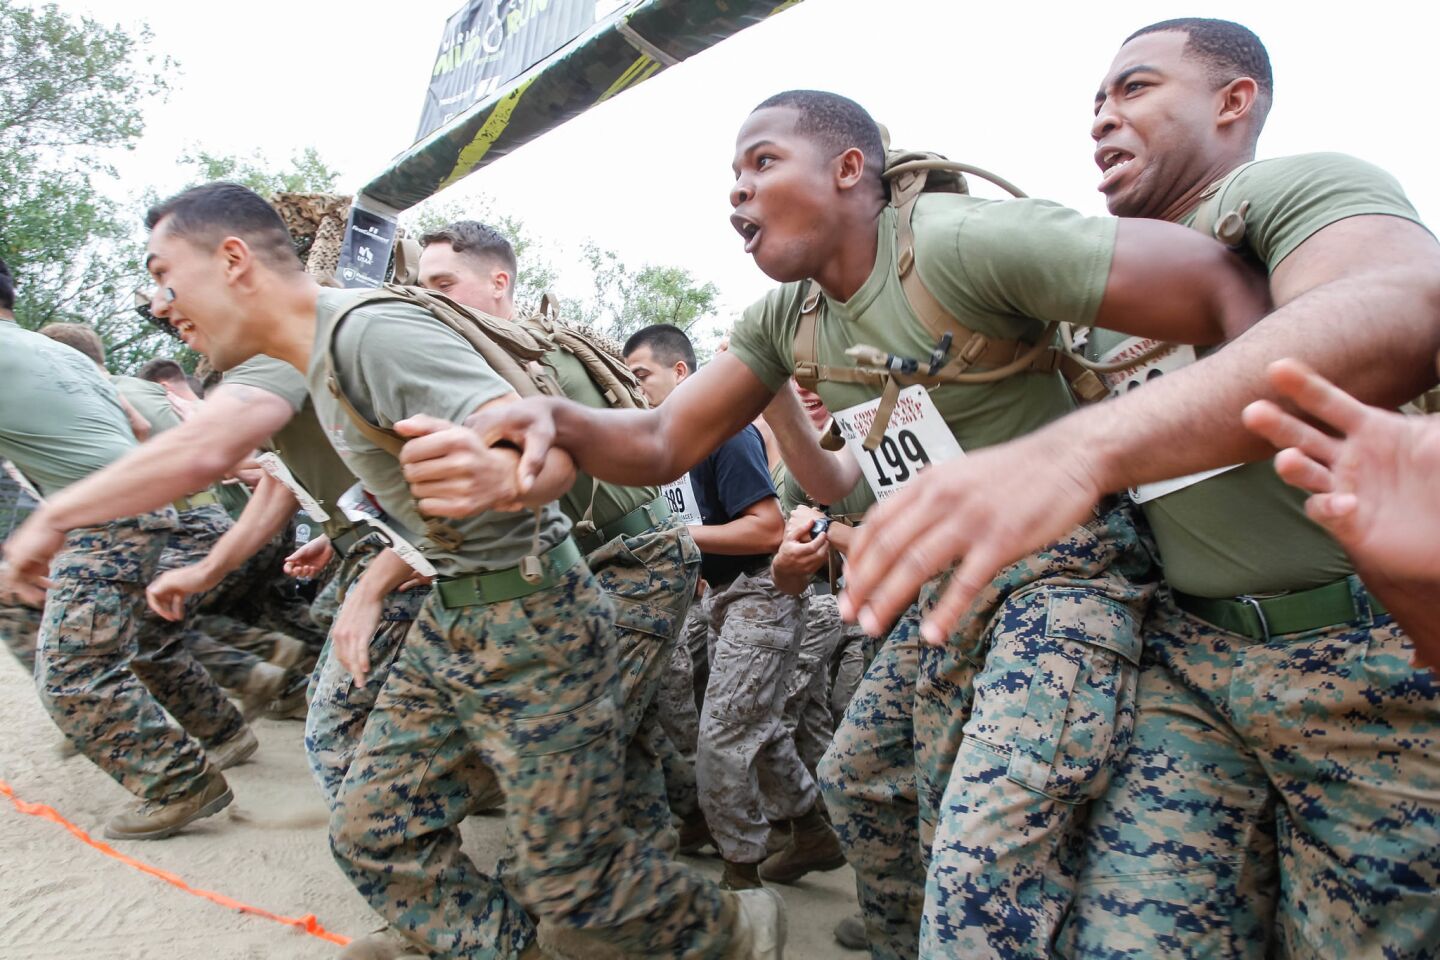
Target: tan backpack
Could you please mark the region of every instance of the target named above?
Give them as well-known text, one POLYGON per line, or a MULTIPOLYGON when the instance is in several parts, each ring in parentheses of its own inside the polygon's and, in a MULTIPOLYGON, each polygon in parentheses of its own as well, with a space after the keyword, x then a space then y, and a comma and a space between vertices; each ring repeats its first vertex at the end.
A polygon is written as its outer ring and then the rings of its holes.
MULTIPOLYGON (((444 295, 422 288, 390 284, 359 294, 343 308, 332 323, 324 355, 327 386, 358 431, 377 446, 398 458, 406 439, 389 429, 370 422, 359 413, 341 388, 335 371, 334 354, 335 333, 351 312, 365 305, 381 302, 401 302, 420 307, 466 340, 496 373, 522 396, 563 396, 554 376, 538 362, 556 345, 528 327, 496 318, 459 304, 444 295)), ((433 543, 453 553, 464 541, 455 527, 439 518, 426 518, 426 535, 433 543)), ((520 566, 522 575, 528 582, 538 582, 542 574, 537 555, 541 512, 536 510, 536 541, 520 566)))
POLYGON ((854 366, 819 365, 818 312, 822 294, 813 279, 807 288, 794 343, 795 380, 811 391, 819 381, 858 383, 883 387, 881 402, 863 446, 870 451, 878 447, 901 390, 904 386, 994 382, 1022 374, 1050 374, 1060 369, 1080 402, 1093 402, 1107 395, 1103 382, 1077 358, 1057 347, 1055 340, 1060 324, 1051 322, 1033 343, 992 337, 966 327, 945 308, 927 288, 915 267, 915 242, 912 219, 917 200, 924 193, 969 193, 965 174, 980 176, 1021 199, 1027 195, 1012 183, 975 165, 952 161, 937 153, 887 149, 884 177, 890 188, 890 204, 896 211, 897 273, 910 307, 937 345, 928 358, 920 360, 895 356, 862 343, 845 351, 855 362, 854 366), (976 365, 992 368, 972 373, 976 365))
POLYGON ((538 309, 520 322, 580 361, 591 381, 600 390, 610 408, 631 409, 646 409, 649 404, 637 380, 624 361, 622 346, 607 336, 586 326, 560 320, 559 300, 549 292, 542 296, 538 309))

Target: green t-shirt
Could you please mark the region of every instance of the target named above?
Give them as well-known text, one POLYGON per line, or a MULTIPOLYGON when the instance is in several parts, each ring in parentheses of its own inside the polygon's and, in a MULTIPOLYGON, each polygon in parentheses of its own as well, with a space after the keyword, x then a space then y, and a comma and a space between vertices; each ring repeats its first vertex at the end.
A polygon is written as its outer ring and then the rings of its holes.
POLYGON ((10 322, 0 322, 0 457, 8 459, 47 497, 113 462, 137 445, 127 416, 119 402, 115 388, 89 358, 70 347, 10 322))
MULTIPOLYGON (((780 498, 782 512, 787 518, 798 505, 818 506, 818 502, 806 492, 782 462, 772 470, 772 478, 780 498)), ((830 516, 851 518, 857 520, 875 503, 874 493, 862 477, 851 493, 837 503, 829 505, 827 512, 830 516)))
MULTIPOLYGON (((1089 218, 1052 203, 1035 200, 988 200, 953 194, 926 194, 919 199, 914 216, 916 267, 930 292, 966 327, 999 338, 1035 338, 1051 320, 1092 324, 1106 287, 1116 225, 1110 218, 1089 218)), ((817 320, 820 364, 853 366, 844 350, 861 343, 902 357, 927 358, 936 346, 910 308, 897 275, 894 209, 886 207, 879 221, 877 260, 870 277, 847 303, 824 297, 817 320)), ((945 384, 930 389, 931 398, 963 450, 974 450, 1022 435, 1068 412, 1074 404, 1060 375, 1023 374, 989 384, 945 384)), ((794 341, 806 284, 790 282, 748 308, 732 333, 730 350, 772 390, 778 390, 795 369, 794 341)), ((817 391, 831 411, 838 412, 881 395, 879 386, 821 381, 817 391)))
MULTIPOLYGON (((660 494, 657 487, 627 487, 596 481, 586 474, 577 472, 575 482, 570 491, 560 499, 559 506, 572 523, 580 523, 593 502, 592 521, 597 528, 613 523, 640 506, 657 498, 660 494)), ((593 408, 606 409, 608 405, 599 389, 590 378, 582 361, 559 348, 548 353, 543 362, 555 376, 565 396, 574 401, 593 408)))
POLYGON ((303 376, 287 363, 261 354, 225 373, 224 383, 249 386, 274 394, 287 402, 296 415, 270 439, 270 446, 285 463, 295 478, 331 517, 325 525, 325 532, 334 539, 353 528, 338 507, 339 498, 356 483, 356 478, 332 446, 320 425, 303 376))
POLYGON ((180 418, 169 401, 168 394, 160 384, 129 376, 119 375, 111 378, 121 396, 150 424, 152 437, 181 424, 180 418))
MULTIPOLYGON (((1167 580, 1178 590, 1199 596, 1224 597, 1309 589, 1349 576, 1353 567, 1336 541, 1304 515, 1305 493, 1281 481, 1269 460, 1241 466, 1141 504, 1160 550, 1167 580)), ((1397 180, 1375 166, 1342 154, 1319 153, 1253 162, 1225 181, 1184 222, 1192 227, 1201 216, 1212 224, 1247 200, 1245 249, 1271 272, 1306 239, 1332 223, 1358 215, 1387 215, 1420 222, 1397 180)), ((1102 357, 1134 338, 1096 329, 1086 350, 1094 357, 1102 357)))
MULTIPOLYGON (((339 385, 361 416, 387 429, 400 420, 423 414, 459 423, 487 402, 514 392, 511 386, 493 371, 469 344, 419 306, 397 302, 382 302, 363 306, 350 313, 335 335, 334 358, 339 385)), ((318 300, 316 340, 306 378, 317 416, 340 457, 391 517, 416 536, 415 543, 443 577, 514 567, 530 552, 537 521, 532 512, 506 513, 488 511, 470 518, 448 521, 464 541, 456 551, 447 551, 417 533, 425 528, 396 459, 365 438, 327 387, 325 355, 337 313, 357 292, 322 289, 318 300)), ((570 524, 553 502, 541 510, 538 551, 544 552, 564 540, 570 524)))

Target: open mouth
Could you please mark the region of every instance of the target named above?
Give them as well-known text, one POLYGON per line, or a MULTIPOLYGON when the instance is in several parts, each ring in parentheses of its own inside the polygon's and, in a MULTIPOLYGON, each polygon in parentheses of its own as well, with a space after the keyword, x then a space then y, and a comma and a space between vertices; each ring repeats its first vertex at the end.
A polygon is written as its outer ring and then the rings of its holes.
POLYGON ((744 251, 748 254, 753 253, 757 246, 762 229, 758 223, 740 214, 734 214, 731 218, 732 225, 745 241, 744 251))
POLYGON ((1117 180, 1123 172, 1136 159, 1133 154, 1120 148, 1106 147, 1097 151, 1095 156, 1096 162, 1102 172, 1102 178, 1098 188, 1103 192, 1117 180))
POLYGON ((187 319, 178 319, 172 321, 171 325, 187 346, 194 347, 196 331, 196 328, 193 322, 187 319))

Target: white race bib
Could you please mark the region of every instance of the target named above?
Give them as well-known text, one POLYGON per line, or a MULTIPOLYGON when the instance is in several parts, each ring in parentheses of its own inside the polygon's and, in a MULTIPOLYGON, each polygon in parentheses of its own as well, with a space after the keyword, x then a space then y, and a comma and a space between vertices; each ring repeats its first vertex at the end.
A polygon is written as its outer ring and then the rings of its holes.
POLYGON ((368 496, 360 483, 356 483, 340 497, 338 504, 343 514, 355 524, 365 523, 378 531, 387 541, 390 548, 418 573, 427 577, 435 577, 437 572, 433 565, 417 549, 385 522, 386 514, 368 496))
POLYGON ((688 472, 676 480, 663 486, 662 491, 671 508, 671 512, 685 525, 701 525, 703 522, 688 472))
POLYGON ((293 494, 305 513, 318 523, 326 523, 331 517, 294 477, 282 460, 272 452, 265 452, 256 458, 257 462, 266 473, 281 483, 293 494))
POLYGON ((834 418, 878 501, 886 499, 912 481, 923 467, 963 456, 963 451, 924 386, 916 384, 901 390, 895 407, 880 444, 875 451, 864 450, 863 442, 871 427, 881 402, 879 398, 833 413, 834 418))
MULTIPOLYGON (((1183 368, 1196 362, 1198 358, 1194 347, 1189 345, 1175 345, 1169 350, 1131 369, 1102 375, 1112 397, 1116 397, 1135 389, 1156 378, 1183 368)), ((1237 464, 1180 477, 1141 485, 1130 490, 1131 499, 1138 504, 1146 503, 1234 469, 1237 464)), ((1122 362, 1129 357, 1137 357, 1155 345, 1156 341, 1143 338, 1130 338, 1100 357, 1102 363, 1122 362)))
POLYGON ((0 460, 0 466, 17 484, 23 490, 39 503, 45 503, 44 498, 38 490, 13 462, 7 460, 0 460))

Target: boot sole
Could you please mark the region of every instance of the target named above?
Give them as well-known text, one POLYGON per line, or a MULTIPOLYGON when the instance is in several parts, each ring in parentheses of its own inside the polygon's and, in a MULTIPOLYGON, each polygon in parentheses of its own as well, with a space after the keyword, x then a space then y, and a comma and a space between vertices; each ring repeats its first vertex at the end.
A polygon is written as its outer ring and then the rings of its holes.
POLYGON ((776 875, 768 874, 762 869, 760 874, 762 881, 781 884, 794 884, 807 875, 814 872, 829 872, 844 867, 848 862, 843 855, 828 860, 808 867, 803 870, 776 875))
POLYGON ((152 831, 140 833, 129 833, 115 832, 107 826, 104 832, 105 838, 120 840, 156 840, 168 838, 195 821, 209 817, 221 811, 233 801, 233 791, 227 787, 225 792, 202 807, 189 817, 175 824, 152 831))

